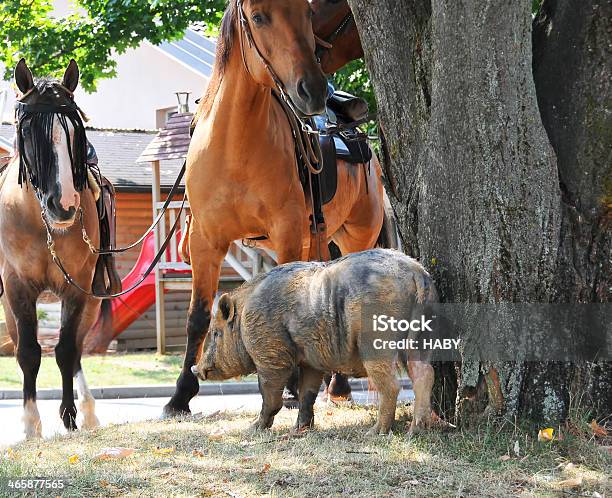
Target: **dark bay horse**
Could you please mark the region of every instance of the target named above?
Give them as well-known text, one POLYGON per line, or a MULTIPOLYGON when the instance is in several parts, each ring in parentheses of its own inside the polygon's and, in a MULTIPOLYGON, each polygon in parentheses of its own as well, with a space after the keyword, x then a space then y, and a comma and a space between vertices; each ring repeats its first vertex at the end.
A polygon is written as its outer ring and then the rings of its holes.
POLYGON ((3 303, 8 331, 16 347, 17 360, 23 373, 24 424, 26 437, 40 437, 42 432, 36 401, 36 380, 41 361, 41 348, 37 340, 36 301, 43 291, 50 290, 62 300, 60 338, 55 350, 56 360, 61 372, 63 393, 59 414, 68 430, 76 429, 76 410, 73 391, 73 376, 76 381, 83 419, 82 428, 91 428, 99 425, 95 413, 95 401, 89 390, 81 368, 81 351, 83 338, 96 319, 100 308, 100 301, 84 294, 68 284, 54 263, 47 244, 49 232, 56 243, 54 249, 62 259, 65 267, 79 285, 90 290, 97 258, 83 241, 80 224, 74 222, 82 215, 84 225, 94 244, 99 245, 98 217, 93 193, 87 186, 85 130, 80 112, 72 97, 78 84, 79 72, 77 64, 71 61, 61 82, 50 79, 35 80, 25 62, 21 60, 15 69, 15 81, 21 93, 16 106, 17 129, 16 154, 0 176, 0 274, 4 288, 3 303))
MULTIPOLYGON (((182 369, 174 395, 164 409, 165 415, 189 412, 189 402, 198 392, 199 384, 191 369, 198 361, 210 321, 213 298, 216 292, 222 263, 232 241, 247 238, 266 238, 261 244, 274 250, 279 263, 313 259, 315 243, 310 228, 311 203, 302 186, 296 160, 295 145, 288 117, 273 93, 281 85, 292 104, 302 116, 323 113, 327 94, 326 79, 315 56, 315 40, 311 23, 312 10, 307 0, 231 0, 223 18, 212 79, 196 113, 196 126, 187 157, 186 187, 193 216, 189 233, 189 250, 193 274, 192 296, 187 325, 187 348, 182 369)), ((374 158, 370 165, 353 165, 340 161, 338 165, 338 184, 336 197, 323 208, 327 227, 325 242, 333 240, 343 254, 364 250, 374 246, 381 231, 384 205, 380 163, 374 158)))
POLYGON ((314 13, 312 20, 313 30, 316 36, 331 47, 321 45, 317 46, 317 53, 320 59, 323 71, 327 74, 332 74, 350 62, 363 57, 363 51, 356 23, 347 0, 309 0, 314 13))

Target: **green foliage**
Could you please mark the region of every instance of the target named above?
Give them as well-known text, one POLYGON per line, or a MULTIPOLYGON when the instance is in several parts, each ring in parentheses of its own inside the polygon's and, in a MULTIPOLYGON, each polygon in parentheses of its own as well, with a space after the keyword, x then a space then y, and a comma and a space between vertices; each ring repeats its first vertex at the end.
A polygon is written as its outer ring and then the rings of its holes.
POLYGON ((351 62, 333 75, 333 83, 336 88, 358 96, 365 99, 368 103, 371 120, 365 126, 366 130, 369 135, 377 135, 376 122, 375 123, 377 110, 376 102, 368 71, 363 60, 359 59, 351 62))
POLYGON ((21 57, 25 57, 38 75, 61 75, 71 57, 77 61, 81 70, 81 84, 87 91, 95 91, 97 79, 115 77, 116 63, 113 57, 135 47, 145 40, 157 45, 166 40, 180 38, 189 24, 198 21, 214 27, 219 24, 225 5, 225 0, 75 0, 76 9, 66 17, 54 17, 52 0, 0 0, 0 60, 6 67, 5 79, 9 77, 14 66, 21 57))

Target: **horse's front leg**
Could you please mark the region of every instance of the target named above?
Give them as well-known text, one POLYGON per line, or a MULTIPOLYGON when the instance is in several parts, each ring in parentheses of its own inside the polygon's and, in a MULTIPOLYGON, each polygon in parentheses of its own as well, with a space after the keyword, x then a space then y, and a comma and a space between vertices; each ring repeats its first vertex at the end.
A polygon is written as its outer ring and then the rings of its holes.
POLYGON ((60 405, 60 415, 65 427, 69 430, 76 430, 76 416, 77 412, 74 399, 73 384, 73 377, 78 364, 80 363, 80 355, 77 345, 77 334, 86 302, 85 296, 72 294, 68 297, 64 297, 62 303, 61 326, 59 340, 55 348, 56 361, 61 373, 62 379, 62 401, 60 405))
POLYGON ((163 416, 167 417, 190 413, 189 402, 199 391, 199 384, 198 380, 191 370, 192 366, 197 364, 201 355, 202 347, 210 322, 212 305, 218 284, 222 264, 229 247, 230 243, 226 241, 220 242, 213 242, 199 234, 195 225, 190 234, 189 245, 189 250, 191 257, 193 279, 191 300, 187 322, 187 345, 182 369, 176 384, 175 392, 163 410, 163 416))
POLYGON ((83 349, 83 342, 88 333, 96 321, 100 311, 101 301, 90 296, 86 301, 85 307, 81 316, 81 320, 77 334, 77 356, 74 374, 79 402, 79 409, 83 417, 82 425, 82 429, 92 429, 99 426, 99 421, 95 413, 95 400, 89 389, 81 364, 81 357, 83 349))
MULTIPOLYGON (((16 327, 17 344, 16 357, 23 374, 23 399, 24 413, 23 417, 24 429, 27 438, 42 437, 42 427, 36 401, 36 381, 41 361, 41 348, 37 340, 37 327, 36 300, 39 292, 27 286, 20 284, 17 276, 13 275, 8 278, 4 276, 6 302, 11 309, 6 315, 11 317, 6 323, 11 327, 16 327)), ((11 335, 15 335, 15 330, 11 335)))

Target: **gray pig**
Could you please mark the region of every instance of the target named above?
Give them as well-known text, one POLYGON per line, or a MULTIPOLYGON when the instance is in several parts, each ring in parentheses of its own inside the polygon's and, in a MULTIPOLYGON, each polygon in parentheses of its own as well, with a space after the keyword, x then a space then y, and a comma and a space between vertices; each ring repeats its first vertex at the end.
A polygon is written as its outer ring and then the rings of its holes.
POLYGON ((364 354, 361 306, 366 305, 373 309, 406 309, 418 304, 436 303, 437 294, 431 277, 417 261, 395 250, 374 249, 349 255, 329 263, 297 262, 279 266, 232 291, 221 296, 216 314, 211 324, 199 364, 191 369, 202 379, 221 380, 257 372, 263 405, 254 429, 268 429, 281 408, 283 389, 296 365, 300 367, 298 429, 312 426, 314 421, 313 407, 325 372, 338 371, 357 377, 369 377, 380 394, 378 420, 369 432, 375 434, 388 433, 394 421, 397 398, 400 388, 395 372, 397 362, 406 362, 415 394, 414 416, 411 428, 430 425, 431 419, 430 397, 434 378, 433 367, 427 362, 414 360, 412 355, 394 351, 380 355, 364 354))

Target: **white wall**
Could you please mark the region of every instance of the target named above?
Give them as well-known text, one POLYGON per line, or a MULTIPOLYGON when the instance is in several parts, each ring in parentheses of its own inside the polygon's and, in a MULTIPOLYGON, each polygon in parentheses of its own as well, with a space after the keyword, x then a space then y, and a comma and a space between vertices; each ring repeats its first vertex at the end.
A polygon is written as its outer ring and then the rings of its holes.
MULTIPOLYGON (((143 43, 139 48, 129 50, 117 57, 117 77, 111 80, 107 79, 99 80, 95 94, 88 94, 79 88, 76 93, 76 100, 79 105, 90 118, 89 126, 101 128, 156 129, 156 110, 176 106, 176 91, 191 91, 190 104, 193 111, 194 100, 202 95, 208 82, 207 78, 192 70, 151 44, 143 43)), ((8 98, 4 112, 0 117, 4 121, 12 121, 15 96, 13 83, 0 80, 0 91, 8 89, 8 98)), ((69 13, 72 7, 72 0, 54 0, 55 15, 63 16, 69 13)), ((31 68, 36 76, 36 68, 31 68)))
POLYGON ((193 92, 190 101, 193 109, 193 101, 204 92, 208 79, 186 67, 150 44, 145 43, 135 50, 131 50, 118 57, 117 78, 110 80, 106 79, 98 81, 98 88, 96 94, 88 94, 79 89, 76 94, 77 103, 91 119, 90 126, 107 128, 154 129, 156 125, 156 110, 176 106, 175 91, 186 91, 193 92))

